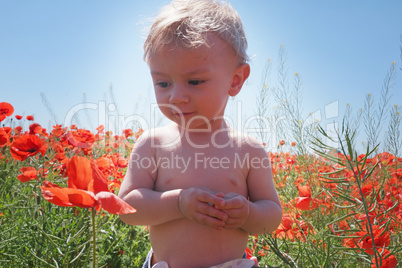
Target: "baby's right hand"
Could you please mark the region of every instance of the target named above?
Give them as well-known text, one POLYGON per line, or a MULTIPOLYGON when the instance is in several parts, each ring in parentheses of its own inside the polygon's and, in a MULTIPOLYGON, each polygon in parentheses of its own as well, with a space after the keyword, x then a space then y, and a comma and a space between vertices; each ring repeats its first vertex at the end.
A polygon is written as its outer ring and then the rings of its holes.
POLYGON ((202 224, 221 230, 225 224, 226 220, 228 219, 228 215, 224 212, 220 210, 215 208, 215 206, 221 207, 225 205, 225 200, 209 190, 209 189, 201 187, 194 187, 185 189, 180 193, 179 202, 179 209, 183 216, 191 220, 194 220, 202 224))

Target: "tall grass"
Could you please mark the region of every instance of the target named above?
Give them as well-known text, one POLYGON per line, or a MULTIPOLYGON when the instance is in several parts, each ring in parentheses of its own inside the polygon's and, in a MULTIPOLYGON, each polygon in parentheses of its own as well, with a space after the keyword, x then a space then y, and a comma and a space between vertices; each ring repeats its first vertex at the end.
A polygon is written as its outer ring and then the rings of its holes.
POLYGON ((364 119, 365 132, 367 137, 367 144, 369 147, 373 147, 379 143, 379 138, 382 127, 388 116, 391 88, 393 87, 396 74, 396 65, 393 61, 389 70, 384 80, 381 92, 381 97, 377 107, 374 107, 374 100, 372 94, 367 94, 365 100, 363 117, 364 119))
MULTIPOLYGON (((288 77, 286 65, 286 53, 282 45, 279 52, 278 86, 271 85, 272 93, 281 114, 286 115, 287 120, 286 124, 278 124, 283 131, 289 130, 282 138, 288 141, 297 141, 297 155, 274 156, 273 163, 278 189, 285 211, 283 224, 276 233, 259 239, 259 245, 256 249, 268 247, 273 254, 262 256, 263 265, 285 265, 293 267, 395 267, 394 257, 399 263, 402 259, 401 234, 401 218, 398 213, 402 207, 401 202, 402 193, 401 189, 402 179, 399 174, 402 167, 402 159, 398 158, 402 147, 400 106, 396 104, 391 107, 391 97, 397 70, 396 63, 392 63, 383 83, 380 100, 376 102, 372 93, 366 96, 364 107, 353 113, 352 107, 347 103, 342 122, 342 128, 337 130, 335 138, 317 124, 303 124, 300 107, 301 99, 301 79, 297 72, 294 77, 294 91, 289 89, 288 77), (296 201, 288 196, 297 197, 295 190, 303 186, 311 187, 311 199, 322 204, 316 207, 311 200, 310 209, 297 209, 296 201), (362 122, 366 136, 365 151, 361 155, 357 138, 362 122), (310 147, 316 153, 306 157, 310 147), (392 242, 380 243, 381 238, 392 242), (286 165, 289 160, 294 165, 286 165), (388 121, 388 129, 384 127, 388 121), (331 144, 339 144, 333 148, 331 144)), ((299 192, 299 198, 307 198, 299 192)))
POLYGON ((281 140, 287 141, 290 145, 289 141, 293 141, 295 145, 295 149, 299 155, 304 155, 311 151, 309 148, 309 138, 315 133, 317 124, 311 116, 305 117, 302 108, 303 84, 302 77, 298 72, 294 73, 292 86, 289 81, 290 77, 287 65, 287 53, 284 45, 281 45, 278 55, 277 79, 277 83, 274 83, 271 78, 272 72, 272 63, 271 59, 268 60, 263 74, 263 84, 260 88, 257 98, 257 114, 260 119, 258 122, 260 129, 266 129, 267 126, 271 129, 269 138, 266 134, 259 133, 259 137, 264 142, 270 144, 269 150, 275 149, 281 140), (269 105, 269 99, 274 104, 273 110, 269 105))

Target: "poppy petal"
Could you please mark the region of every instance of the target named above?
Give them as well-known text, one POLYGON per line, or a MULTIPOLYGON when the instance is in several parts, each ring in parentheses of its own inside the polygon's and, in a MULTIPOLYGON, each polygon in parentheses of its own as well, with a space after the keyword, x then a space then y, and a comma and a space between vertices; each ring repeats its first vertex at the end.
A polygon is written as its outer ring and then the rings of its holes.
POLYGON ((92 180, 88 188, 88 190, 92 191, 96 194, 102 191, 104 191, 108 192, 108 181, 105 175, 100 171, 95 162, 91 162, 92 174, 92 180))
POLYGON ((91 192, 77 189, 69 189, 68 198, 71 203, 76 206, 83 208, 91 208, 97 205, 97 200, 96 202, 95 198, 91 192))
POLYGON ((137 209, 135 209, 124 201, 111 192, 106 192, 104 191, 97 194, 96 193, 96 197, 102 208, 112 214, 124 214, 135 213, 137 209))
POLYGON ((88 190, 88 186, 89 184, 92 180, 92 171, 91 167, 90 162, 91 161, 86 158, 81 156, 73 156, 70 160, 67 165, 68 183, 68 187, 71 188, 75 189, 88 190))
POLYGON ((311 201, 312 199, 309 197, 299 197, 295 198, 295 204, 296 208, 300 209, 301 210, 311 210, 312 208, 310 207, 311 201))
POLYGON ((8 133, 2 128, 0 128, 0 147, 3 147, 9 143, 10 137, 8 133))
POLYGON ((49 181, 45 180, 44 179, 43 186, 39 186, 42 188, 42 187, 51 188, 58 188, 62 189, 62 187, 49 181))
POLYGON ((69 201, 68 194, 66 190, 68 188, 62 188, 56 184, 55 187, 52 187, 53 184, 49 182, 49 184, 46 180, 44 183, 45 186, 39 186, 42 190, 42 196, 43 196, 45 200, 59 206, 67 206, 65 207, 73 206, 73 204, 69 201), (51 186, 49 187, 45 187, 47 186, 51 186))
POLYGON ((312 193, 311 192, 311 188, 307 185, 302 185, 304 186, 299 186, 297 187, 299 192, 299 196, 302 197, 311 197, 312 193))

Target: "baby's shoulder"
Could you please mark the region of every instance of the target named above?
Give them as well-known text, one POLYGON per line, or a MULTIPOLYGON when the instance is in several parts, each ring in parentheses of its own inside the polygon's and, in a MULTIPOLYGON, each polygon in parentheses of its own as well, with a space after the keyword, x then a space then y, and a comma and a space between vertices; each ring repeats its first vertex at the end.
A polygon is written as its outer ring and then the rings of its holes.
POLYGON ((136 143, 136 146, 144 146, 150 148, 157 148, 164 145, 170 143, 168 142, 174 141, 177 136, 176 131, 172 128, 171 124, 167 126, 161 127, 151 129, 143 132, 139 138, 136 143))
POLYGON ((237 131, 238 130, 232 129, 231 128, 230 134, 230 138, 234 146, 242 150, 250 151, 259 150, 263 149, 262 142, 261 142, 257 139, 245 133, 237 131))

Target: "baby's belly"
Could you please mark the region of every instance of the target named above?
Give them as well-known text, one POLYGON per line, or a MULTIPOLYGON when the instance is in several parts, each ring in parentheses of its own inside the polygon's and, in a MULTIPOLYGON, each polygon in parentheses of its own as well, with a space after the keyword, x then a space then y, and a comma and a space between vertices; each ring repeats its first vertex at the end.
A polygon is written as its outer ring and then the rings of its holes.
POLYGON ((185 219, 181 219, 172 222, 150 227, 150 239, 155 256, 158 261, 166 261, 170 267, 177 268, 208 267, 222 263, 230 260, 242 258, 248 241, 248 234, 240 229, 232 230, 225 229, 221 230, 216 230, 210 227, 185 219))

